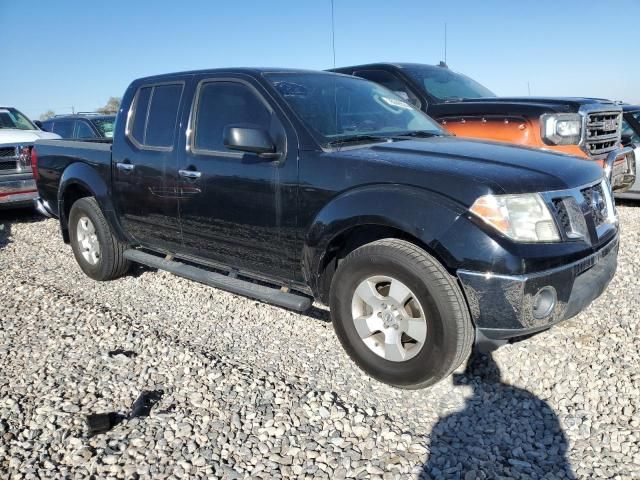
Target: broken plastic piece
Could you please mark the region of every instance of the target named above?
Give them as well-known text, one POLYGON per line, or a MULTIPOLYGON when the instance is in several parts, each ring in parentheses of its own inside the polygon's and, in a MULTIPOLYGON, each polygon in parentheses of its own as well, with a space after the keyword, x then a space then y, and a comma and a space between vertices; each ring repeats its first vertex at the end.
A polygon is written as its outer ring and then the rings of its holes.
POLYGON ((109 431, 109 430, 123 421, 126 417, 126 416, 116 412, 110 412, 108 413, 94 414, 86 416, 86 421, 89 435, 91 436, 109 431))
POLYGON ((131 412, 129 418, 141 417, 145 417, 149 415, 151 410, 155 404, 159 402, 165 392, 162 390, 155 390, 153 391, 143 391, 133 404, 131 412))
POLYGON ((129 350, 119 349, 115 349, 117 350, 109 351, 108 354, 111 358, 112 357, 116 355, 123 355, 129 358, 138 356, 137 355, 137 353, 133 351, 129 350))

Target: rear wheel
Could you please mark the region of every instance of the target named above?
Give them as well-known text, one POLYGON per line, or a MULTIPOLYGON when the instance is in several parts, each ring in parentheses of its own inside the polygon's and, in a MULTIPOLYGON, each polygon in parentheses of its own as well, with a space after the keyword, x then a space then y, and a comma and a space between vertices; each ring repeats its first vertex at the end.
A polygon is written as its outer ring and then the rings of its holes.
POLYGON ((69 216, 69 234, 74 255, 81 269, 91 278, 95 280, 108 280, 116 278, 126 273, 130 267, 130 263, 123 255, 126 248, 113 234, 107 221, 99 207, 94 197, 86 197, 78 200, 72 205, 69 216))
POLYGON ((341 263, 333 278, 330 295, 331 311, 335 330, 347 353, 368 374, 385 383, 404 388, 422 388, 433 384, 448 375, 464 361, 470 353, 473 341, 473 327, 464 298, 456 281, 436 260, 414 244, 399 239, 385 239, 360 247, 348 255, 341 263))

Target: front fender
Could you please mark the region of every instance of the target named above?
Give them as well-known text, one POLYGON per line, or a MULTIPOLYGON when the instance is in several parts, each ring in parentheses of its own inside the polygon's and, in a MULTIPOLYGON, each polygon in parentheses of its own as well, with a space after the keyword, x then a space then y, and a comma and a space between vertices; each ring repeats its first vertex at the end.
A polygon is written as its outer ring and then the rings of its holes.
POLYGON ((376 184, 349 190, 332 199, 317 215, 308 229, 302 256, 304 278, 315 294, 319 293, 319 278, 331 241, 344 232, 358 226, 381 226, 393 228, 419 240, 446 265, 451 257, 445 246, 438 241, 465 210, 462 205, 445 196, 425 189, 402 185, 376 184))
MULTIPOLYGON (((65 195, 68 190, 75 187, 79 187, 88 192, 95 197, 113 232, 120 241, 126 242, 129 240, 123 230, 117 217, 110 193, 109 185, 101 173, 95 167, 80 162, 76 162, 68 166, 64 171, 60 179, 57 201, 60 221, 63 234, 67 239, 68 221, 66 213, 70 205, 65 205, 65 195)), ((101 169, 107 170, 111 166, 100 166, 101 169)))

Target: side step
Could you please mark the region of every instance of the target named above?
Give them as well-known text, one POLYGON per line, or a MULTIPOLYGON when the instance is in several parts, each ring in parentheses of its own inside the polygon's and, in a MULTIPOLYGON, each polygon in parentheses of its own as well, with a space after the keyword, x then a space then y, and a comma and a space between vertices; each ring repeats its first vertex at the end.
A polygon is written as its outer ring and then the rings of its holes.
POLYGON ((155 268, 167 271, 176 275, 223 290, 300 312, 304 311, 311 307, 312 300, 306 296, 285 292, 278 289, 265 286, 218 273, 206 270, 173 260, 168 260, 139 250, 129 249, 124 252, 124 257, 131 261, 155 268))

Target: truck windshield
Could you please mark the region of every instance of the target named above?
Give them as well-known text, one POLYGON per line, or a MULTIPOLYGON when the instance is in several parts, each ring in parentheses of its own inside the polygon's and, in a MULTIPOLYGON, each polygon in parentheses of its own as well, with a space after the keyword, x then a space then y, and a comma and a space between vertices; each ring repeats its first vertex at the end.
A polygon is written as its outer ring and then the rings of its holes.
POLYGON ((358 78, 322 73, 276 73, 265 75, 280 95, 309 129, 322 146, 327 146, 343 142, 360 141, 371 142, 382 141, 395 136, 440 135, 445 134, 436 123, 427 116, 387 89, 371 82, 358 78))
POLYGON ((9 129, 32 130, 39 130, 27 117, 17 110, 13 108, 0 108, 0 129, 9 129))
POLYGON ((455 100, 470 98, 476 98, 495 97, 496 95, 488 89, 465 75, 453 72, 447 68, 435 66, 423 65, 425 66, 410 66, 402 69, 421 86, 426 90, 426 93, 440 101, 455 100))
POLYGON ((108 138, 113 138, 113 134, 115 122, 115 116, 110 116, 108 117, 98 118, 92 119, 92 122, 101 133, 103 137, 108 138))

